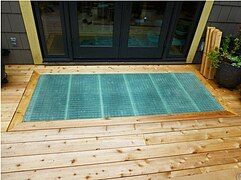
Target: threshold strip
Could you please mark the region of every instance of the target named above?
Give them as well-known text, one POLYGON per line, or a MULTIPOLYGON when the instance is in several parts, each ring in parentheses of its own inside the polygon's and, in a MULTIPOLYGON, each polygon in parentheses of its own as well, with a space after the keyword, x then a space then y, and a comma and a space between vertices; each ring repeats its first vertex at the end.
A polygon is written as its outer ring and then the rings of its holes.
POLYGON ((172 112, 167 106, 164 99, 159 91, 157 86, 154 81, 151 75, 152 74, 148 74, 150 78, 152 83, 156 90, 160 98, 165 109, 167 113, 172 113, 172 112))
POLYGON ((137 116, 139 114, 136 108, 135 107, 134 102, 133 104, 134 101, 132 97, 128 83, 128 82, 125 75, 123 73, 123 76, 125 84, 129 97, 133 111, 134 115, 137 116))
POLYGON ((104 115, 105 117, 104 113, 104 109, 103 102, 102 93, 101 82, 101 78, 99 74, 98 75, 99 89, 100 103, 101 108, 101 112, 102 118, 105 118, 104 115))
POLYGON ((66 103, 65 114, 65 121, 68 117, 68 113, 69 103, 70 92, 72 81, 72 75, 70 75, 69 80, 68 88, 67 97, 66 103))
POLYGON ((199 108, 196 104, 194 100, 193 100, 189 94, 190 93, 187 93, 186 89, 185 89, 178 79, 175 74, 172 73, 172 75, 180 87, 181 89, 182 87, 182 89, 187 96, 190 100, 191 102, 198 112, 201 112, 199 108))

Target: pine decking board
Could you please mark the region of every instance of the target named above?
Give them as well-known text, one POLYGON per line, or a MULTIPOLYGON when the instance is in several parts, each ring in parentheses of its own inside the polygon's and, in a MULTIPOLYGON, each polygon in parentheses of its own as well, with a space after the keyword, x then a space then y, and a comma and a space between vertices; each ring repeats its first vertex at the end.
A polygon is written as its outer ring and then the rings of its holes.
POLYGON ((147 174, 152 173, 163 172, 167 172, 177 170, 181 170, 185 168, 194 168, 216 165, 220 165, 224 163, 234 163, 241 160, 241 153, 240 149, 231 149, 233 150, 218 151, 203 153, 187 155, 169 157, 159 158, 155 158, 140 160, 111 163, 102 164, 101 166, 97 164, 82 166, 76 166, 61 168, 45 169, 35 170, 16 172, 3 173, 2 178, 6 179, 10 179, 17 176, 26 179, 30 177, 33 179, 38 179, 42 178, 47 179, 67 179, 71 178, 80 179, 98 179, 115 178, 143 174, 143 170, 147 174), (119 168, 123 166, 125 168, 119 168))
MULTIPOLYGON (((2 130, 2 171, 1 178, 6 179, 128 179, 172 179, 176 180, 191 179, 213 179, 217 177, 223 179, 236 179, 237 174, 241 172, 240 140, 241 136, 241 109, 240 94, 237 90, 231 91, 219 87, 212 81, 202 78, 193 65, 183 65, 115 66, 52 66, 13 65, 5 67, 11 82, 2 86, 2 116, 1 120, 2 130), (147 74, 169 72, 182 73, 192 71, 209 91, 227 111, 198 113, 194 114, 190 113, 172 116, 143 116, 108 118, 103 120, 91 121, 72 120, 66 121, 18 122, 10 131, 5 132, 15 112, 21 118, 24 109, 22 105, 20 110, 18 104, 21 99, 28 100, 28 96, 34 88, 34 84, 28 83, 34 70, 35 73, 88 74, 111 74, 115 73, 128 75, 121 77, 123 82, 128 85, 125 91, 130 99, 137 98, 132 96, 130 86, 135 86, 134 82, 126 81, 126 76, 131 77, 133 73, 143 73, 147 74), (29 91, 24 88, 30 85, 29 91)), ((137 114, 138 107, 130 104, 129 108, 137 114)), ((186 93, 195 98, 190 88, 185 88, 186 93)), ((72 92, 68 88, 74 84, 70 83, 66 87, 67 96, 72 92)), ((171 79, 176 82, 182 77, 176 76, 171 79)), ((163 98, 160 91, 156 98, 163 98)), ((154 83, 154 90, 158 90, 158 86, 154 83)), ((64 118, 70 115, 64 111, 64 118)), ((101 109, 97 112, 104 113, 101 109)), ((200 108, 206 108, 200 106, 196 105, 200 108)))
POLYGON ((116 162, 137 160, 151 158, 156 158, 173 156, 177 156, 214 151, 228 150, 233 149, 239 149, 239 145, 241 144, 241 137, 236 137, 232 139, 213 139, 202 141, 188 142, 184 142, 169 144, 163 144, 147 146, 140 146, 120 148, 115 148, 109 149, 77 152, 73 152, 45 154, 41 154, 30 156, 31 155, 26 156, 14 157, 2 158, 2 173, 13 172, 38 169, 40 167, 43 169, 61 167, 80 166, 94 164, 99 164, 116 162), (30 161, 34 158, 34 162, 30 161), (20 166, 16 166, 16 164, 20 164, 20 166))

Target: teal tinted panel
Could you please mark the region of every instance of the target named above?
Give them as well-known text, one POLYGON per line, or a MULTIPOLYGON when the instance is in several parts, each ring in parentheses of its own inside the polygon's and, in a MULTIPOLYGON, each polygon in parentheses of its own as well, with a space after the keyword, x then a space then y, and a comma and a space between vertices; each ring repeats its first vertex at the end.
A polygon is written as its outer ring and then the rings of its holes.
POLYGON ((109 74, 105 74, 107 75, 102 75, 100 76, 103 105, 104 117, 126 116, 133 116, 134 114, 133 108, 131 102, 125 82, 124 78, 122 74, 114 74, 116 75, 109 74))
POLYGON ((73 119, 85 119, 143 115, 174 114, 179 113, 214 111, 224 110, 223 108, 207 90, 194 74, 190 73, 155 73, 153 74, 100 74, 90 75, 86 74, 78 75, 41 75, 38 82, 24 117, 24 121, 56 120, 73 119))
POLYGON ((134 107, 136 111, 136 115, 148 115, 159 114, 163 114, 167 113, 165 106, 162 101, 155 88, 148 74, 126 74, 125 77, 128 86, 130 90, 130 94, 132 98, 133 104, 134 107))
POLYGON ((197 77, 192 73, 177 73, 176 76, 186 91, 197 105, 200 111, 211 111, 224 110, 222 106, 215 100, 211 94, 205 87, 197 77))
POLYGON ((31 101, 26 113, 25 118, 26 121, 35 120, 55 120, 64 119, 65 115, 65 108, 67 101, 67 97, 68 85, 69 75, 41 75, 34 93, 31 99, 31 101))
POLYGON ((90 118, 98 118, 102 117, 101 113, 100 94, 100 90, 98 82, 98 76, 96 75, 71 75, 70 87, 69 96, 68 108, 67 112, 66 119, 90 118))
POLYGON ((161 74, 149 74, 152 78, 154 83, 157 87, 159 92, 162 96, 167 108, 168 109, 170 113, 174 113, 193 112, 197 112, 200 110, 196 107, 195 103, 185 91, 182 87, 180 83, 176 80, 175 75, 172 73, 165 73, 161 74))

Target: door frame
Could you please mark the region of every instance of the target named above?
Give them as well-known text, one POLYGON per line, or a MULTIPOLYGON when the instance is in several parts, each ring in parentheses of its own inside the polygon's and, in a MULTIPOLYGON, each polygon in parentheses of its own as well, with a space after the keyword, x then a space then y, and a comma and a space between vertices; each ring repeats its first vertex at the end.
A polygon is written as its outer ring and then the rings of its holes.
MULTIPOLYGON (((43 64, 48 63, 57 64, 61 64, 61 62, 58 58, 52 57, 54 58, 47 58, 45 57, 41 48, 41 43, 39 35, 37 31, 38 29, 36 19, 35 19, 33 10, 32 5, 30 0, 23 1, 19 0, 20 7, 24 23, 26 29, 26 33, 29 41, 30 49, 33 59, 34 64, 43 64)), ((212 1, 208 1, 206 0, 205 3, 201 16, 198 22, 198 26, 195 32, 195 36, 193 37, 191 46, 189 50, 188 55, 186 59, 186 63, 192 63, 196 51, 200 40, 205 28, 206 24, 207 21, 212 9, 213 4, 213 0, 212 1)), ((173 64, 173 63, 179 64, 176 58, 175 60, 174 58, 175 62, 171 61, 169 60, 171 59, 164 59, 164 62, 152 62, 144 63, 140 62, 136 63, 135 59, 132 59, 134 60, 125 64, 173 64)), ((64 64, 64 62, 71 62, 71 64, 93 64, 86 61, 86 63, 79 63, 75 62, 71 59, 67 60, 65 59, 62 64, 64 64)), ((113 64, 119 64, 122 62, 113 62, 113 64)), ((112 64, 108 62, 104 63, 102 64, 112 64)), ((97 62, 96 62, 95 64, 101 64, 97 62)))

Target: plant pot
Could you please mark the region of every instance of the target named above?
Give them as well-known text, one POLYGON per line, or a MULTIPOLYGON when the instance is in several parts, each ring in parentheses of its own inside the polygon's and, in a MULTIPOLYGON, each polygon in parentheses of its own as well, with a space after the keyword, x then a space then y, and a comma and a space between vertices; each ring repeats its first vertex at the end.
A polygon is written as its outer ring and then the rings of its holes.
POLYGON ((241 83, 241 68, 235 67, 231 65, 232 64, 226 62, 222 62, 219 66, 216 72, 216 73, 215 77, 218 83, 219 84, 224 87, 232 89, 234 88, 241 83))

